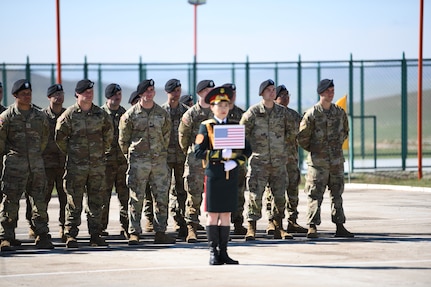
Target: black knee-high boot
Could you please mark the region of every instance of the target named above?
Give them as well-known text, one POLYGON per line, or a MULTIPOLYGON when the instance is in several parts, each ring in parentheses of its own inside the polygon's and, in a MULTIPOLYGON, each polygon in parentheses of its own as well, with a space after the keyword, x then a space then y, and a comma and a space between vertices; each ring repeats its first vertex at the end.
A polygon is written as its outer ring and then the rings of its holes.
POLYGON ((210 256, 209 263, 211 265, 221 265, 224 263, 220 262, 219 253, 217 247, 219 244, 219 227, 216 225, 210 225, 206 227, 207 236, 208 240, 208 244, 210 252, 210 256))
POLYGON ((219 226, 219 231, 220 237, 219 241, 220 257, 220 262, 223 264, 239 264, 239 262, 230 258, 227 253, 227 245, 229 240, 230 230, 230 226, 219 226))

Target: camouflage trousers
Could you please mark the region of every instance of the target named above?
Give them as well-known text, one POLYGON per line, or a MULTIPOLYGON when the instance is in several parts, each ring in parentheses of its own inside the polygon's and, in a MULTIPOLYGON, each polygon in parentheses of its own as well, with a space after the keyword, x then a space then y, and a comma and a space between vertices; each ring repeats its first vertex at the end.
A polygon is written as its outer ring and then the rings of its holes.
POLYGON ((231 222, 233 223, 238 222, 242 224, 244 220, 243 214, 244 210, 245 200, 244 194, 246 179, 246 168, 245 166, 241 166, 238 170, 238 204, 237 209, 236 211, 231 213, 231 222))
POLYGON ((68 236, 76 238, 79 232, 79 227, 81 224, 81 216, 84 205, 84 194, 86 197, 85 212, 87 216, 87 224, 90 235, 100 235, 102 230, 101 225, 101 217, 103 205, 103 183, 105 175, 105 165, 103 164, 91 166, 67 167, 64 179, 64 187, 67 196, 65 234, 68 236))
POLYGON ((167 227, 168 211, 168 204, 170 180, 169 169, 166 162, 166 158, 162 157, 154 158, 151 160, 141 157, 132 158, 129 163, 127 178, 127 184, 130 190, 129 209, 129 233, 138 235, 142 233, 141 221, 142 217, 143 205, 145 197, 145 191, 148 184, 151 186, 151 196, 153 203, 154 216, 153 223, 155 232, 165 232, 167 227))
POLYGON ((29 198, 29 203, 31 207, 31 223, 34 227, 36 235, 44 234, 49 232, 48 223, 47 204, 45 199, 46 193, 46 177, 44 168, 35 168, 31 171, 21 166, 18 168, 14 166, 10 168, 6 164, 4 171, 2 186, 3 197, 0 206, 0 239, 8 239, 10 240, 15 238, 15 228, 17 227, 19 208, 19 203, 22 195, 25 191, 29 198))
POLYGON ((307 219, 307 223, 318 225, 321 223, 321 206, 324 194, 327 186, 330 192, 331 206, 331 219, 333 223, 345 223, 345 216, 343 208, 343 201, 342 196, 344 189, 344 164, 334 165, 328 167, 308 166, 305 186, 304 191, 307 195, 308 204, 307 219))
POLYGON ((109 214, 111 197, 113 188, 115 188, 117 195, 119 203, 119 219, 122 230, 128 231, 128 227, 129 221, 128 216, 128 212, 129 190, 126 184, 126 180, 127 164, 121 164, 119 165, 115 162, 109 162, 106 166, 105 177, 105 183, 103 195, 103 208, 101 218, 102 226, 102 230, 106 230, 108 225, 109 219, 109 214))
POLYGON ((285 193, 287 173, 285 165, 277 166, 275 167, 270 164, 262 164, 256 161, 250 161, 249 165, 249 169, 247 177, 247 186, 249 191, 248 216, 248 221, 254 221, 259 220, 262 216, 262 198, 267 185, 270 189, 274 202, 273 217, 282 217, 284 216, 286 201, 285 193))
POLYGON ((170 215, 174 218, 175 222, 179 223, 184 222, 185 215, 187 194, 184 187, 184 181, 183 177, 184 171, 184 163, 168 163, 172 176, 171 180, 171 184, 169 194, 170 195, 169 202, 169 209, 170 215))
POLYGON ((194 155, 190 153, 187 157, 184 170, 184 187, 187 193, 186 207, 186 211, 185 216, 186 223, 199 223, 199 218, 202 201, 202 197, 204 188, 204 169, 202 165, 202 160, 194 158, 194 155))
MULTIPOLYGON (((295 166, 291 166, 287 165, 287 177, 286 181, 287 186, 286 193, 287 198, 286 207, 287 211, 290 220, 297 220, 298 216, 298 211, 297 209, 299 201, 298 192, 298 186, 300 182, 300 170, 295 166)), ((267 214, 269 219, 273 219, 273 216, 275 207, 271 190, 269 187, 265 191, 265 196, 267 204, 267 214)))

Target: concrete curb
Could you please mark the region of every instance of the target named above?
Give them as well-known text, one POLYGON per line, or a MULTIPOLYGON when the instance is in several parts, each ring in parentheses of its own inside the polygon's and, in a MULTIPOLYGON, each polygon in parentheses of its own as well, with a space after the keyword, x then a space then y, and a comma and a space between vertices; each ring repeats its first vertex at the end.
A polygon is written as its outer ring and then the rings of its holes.
POLYGON ((350 183, 346 183, 345 185, 345 189, 368 189, 389 190, 409 191, 426 192, 431 192, 431 188, 421 187, 410 186, 394 185, 373 184, 368 184, 350 183))

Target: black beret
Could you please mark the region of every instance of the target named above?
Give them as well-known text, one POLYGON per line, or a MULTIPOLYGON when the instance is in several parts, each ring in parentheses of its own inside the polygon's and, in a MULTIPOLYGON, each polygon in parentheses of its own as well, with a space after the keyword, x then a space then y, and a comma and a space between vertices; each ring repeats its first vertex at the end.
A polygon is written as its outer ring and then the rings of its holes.
POLYGON ((215 87, 214 81, 210 80, 204 80, 200 81, 197 85, 197 88, 196 93, 198 93, 205 89, 206 88, 211 88, 215 87))
POLYGON ((190 95, 182 95, 179 100, 180 103, 186 104, 191 101, 193 102, 193 97, 190 95))
POLYGON ((276 92, 276 98, 278 98, 278 97, 280 93, 280 92, 285 91, 287 91, 288 94, 288 91, 286 87, 284 86, 286 85, 279 85, 278 87, 277 85, 276 92))
POLYGON ((322 79, 319 84, 317 89, 317 93, 320 94, 324 92, 327 89, 331 87, 334 87, 334 84, 332 78, 331 80, 327 79, 322 79))
POLYGON ((139 98, 139 96, 137 92, 138 91, 133 91, 130 96, 129 99, 128 103, 131 104, 132 104, 133 101, 137 98, 139 98))
POLYGON ((20 79, 13 84, 12 91, 11 93, 14 95, 15 94, 22 90, 29 89, 31 90, 31 84, 28 80, 24 79, 20 79))
POLYGON ((232 83, 226 83, 222 85, 222 87, 226 87, 230 88, 234 91, 236 91, 236 85, 232 83))
POLYGON ((140 94, 144 93, 148 88, 149 87, 154 86, 154 80, 150 79, 146 80, 145 80, 140 83, 137 88, 137 93, 140 94))
POLYGON ((174 88, 181 87, 181 82, 177 79, 171 79, 167 81, 165 85, 165 91, 168 93, 170 93, 176 89, 174 88))
POLYGON ((233 91, 231 88, 227 87, 217 87, 213 89, 205 96, 205 103, 212 104, 219 103, 217 102, 225 101, 230 102, 233 96, 233 91))
POLYGON ((84 80, 80 80, 76 85, 75 90, 76 93, 80 94, 87 90, 88 89, 90 89, 94 87, 94 82, 91 81, 87 79, 82 79, 84 80))
POLYGON ((110 83, 105 89, 105 97, 108 99, 117 93, 117 92, 122 90, 120 85, 114 83, 110 83))
POLYGON ((63 88, 61 84, 54 84, 49 87, 48 87, 47 91, 47 95, 48 97, 54 93, 59 91, 63 91, 63 88))
POLYGON ((260 84, 259 93, 260 96, 266 88, 271 85, 275 85, 274 81, 270 79, 269 79, 265 81, 260 84))

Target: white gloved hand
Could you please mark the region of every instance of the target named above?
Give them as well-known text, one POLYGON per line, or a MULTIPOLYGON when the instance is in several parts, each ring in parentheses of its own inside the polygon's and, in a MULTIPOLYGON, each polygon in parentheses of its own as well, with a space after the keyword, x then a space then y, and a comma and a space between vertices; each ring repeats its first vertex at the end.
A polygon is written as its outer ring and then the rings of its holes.
POLYGON ((228 159, 231 158, 232 154, 232 149, 223 149, 222 152, 222 158, 228 159))
POLYGON ((233 160, 229 160, 225 162, 224 163, 224 169, 225 171, 229 171, 233 169, 237 166, 237 163, 233 160))

